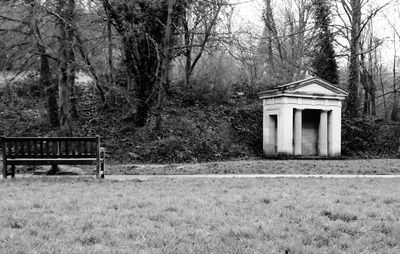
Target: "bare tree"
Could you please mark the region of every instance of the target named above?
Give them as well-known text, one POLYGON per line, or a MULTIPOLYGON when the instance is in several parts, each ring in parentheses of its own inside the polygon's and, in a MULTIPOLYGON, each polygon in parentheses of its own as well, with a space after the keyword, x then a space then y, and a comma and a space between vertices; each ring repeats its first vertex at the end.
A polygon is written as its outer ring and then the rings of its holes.
POLYGON ((74 50, 75 38, 74 34, 75 32, 73 22, 74 22, 75 4, 75 0, 58 0, 57 5, 57 13, 59 16, 58 20, 59 36, 59 51, 58 55, 59 65, 59 110, 60 126, 62 133, 66 136, 72 136, 71 107, 70 97, 71 89, 73 88, 75 79, 75 55, 74 50))
POLYGON ((171 29, 172 23, 172 14, 173 10, 176 0, 168 0, 168 6, 167 21, 165 27, 165 31, 163 47, 163 54, 161 70, 161 77, 159 85, 156 112, 156 119, 155 130, 158 131, 161 129, 162 119, 162 111, 164 106, 165 88, 167 84, 168 75, 170 67, 171 56, 171 52, 172 28, 171 29))
POLYGON ((25 0, 23 4, 17 5, 17 1, 2 2, 2 7, 8 13, 0 14, 0 20, 2 24, 0 28, 1 35, 9 38, 10 44, 3 49, 10 51, 6 62, 11 62, 18 63, 20 60, 22 64, 18 64, 18 72, 22 72, 36 66, 34 57, 30 58, 26 56, 39 56, 39 74, 41 86, 45 93, 46 97, 49 121, 52 126, 59 126, 57 98, 57 84, 52 81, 52 77, 50 65, 55 58, 52 54, 50 46, 53 41, 48 39, 52 36, 48 31, 51 27, 46 22, 48 15, 44 9, 43 3, 33 0, 25 0), (12 17, 7 10, 14 10, 12 17))
POLYGON ((206 49, 208 44, 215 39, 216 33, 215 29, 217 25, 222 8, 227 5, 226 0, 214 0, 212 1, 204 0, 198 1, 188 1, 188 8, 185 8, 182 20, 182 26, 183 42, 182 51, 185 58, 184 71, 185 75, 184 78, 187 89, 191 87, 190 80, 194 69, 206 49))
POLYGON ((265 27, 262 41, 266 42, 263 47, 265 52, 268 71, 271 75, 274 75, 274 83, 283 83, 292 81, 300 78, 304 76, 308 70, 308 63, 307 59, 310 54, 310 51, 314 34, 311 21, 312 13, 312 1, 304 0, 298 0, 286 4, 283 8, 283 13, 281 18, 282 22, 278 24, 273 6, 270 0, 265 0, 265 6, 263 16, 264 25, 265 27))

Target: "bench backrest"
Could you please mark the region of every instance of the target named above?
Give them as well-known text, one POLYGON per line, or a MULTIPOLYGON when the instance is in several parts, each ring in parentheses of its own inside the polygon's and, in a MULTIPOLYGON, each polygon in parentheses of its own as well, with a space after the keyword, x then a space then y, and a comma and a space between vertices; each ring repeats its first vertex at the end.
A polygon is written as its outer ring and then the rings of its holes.
POLYGON ((100 145, 100 141, 99 137, 22 137, 2 137, 1 140, 3 157, 8 158, 96 158, 98 155, 100 145))

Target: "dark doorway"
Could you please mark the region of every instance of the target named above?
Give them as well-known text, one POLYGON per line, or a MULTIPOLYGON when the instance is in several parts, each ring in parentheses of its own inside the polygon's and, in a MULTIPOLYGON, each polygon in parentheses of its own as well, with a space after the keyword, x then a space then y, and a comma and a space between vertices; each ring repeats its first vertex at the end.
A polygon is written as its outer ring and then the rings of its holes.
POLYGON ((270 149, 274 155, 277 151, 277 147, 278 129, 278 120, 277 115, 269 115, 269 131, 270 133, 268 142, 270 145, 270 149))
POLYGON ((315 110, 307 109, 302 111, 302 154, 305 155, 317 155, 318 153, 318 136, 319 128, 320 114, 320 110, 315 110))

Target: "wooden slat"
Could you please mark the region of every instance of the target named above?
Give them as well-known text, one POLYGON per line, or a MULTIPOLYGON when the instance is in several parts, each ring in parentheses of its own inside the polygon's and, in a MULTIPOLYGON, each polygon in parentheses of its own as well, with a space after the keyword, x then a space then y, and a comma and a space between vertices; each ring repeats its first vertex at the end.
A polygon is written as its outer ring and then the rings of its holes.
POLYGON ((4 146, 4 150, 6 150, 2 152, 4 153, 8 156, 12 156, 12 146, 11 142, 7 142, 7 147, 5 144, 4 146))
POLYGON ((22 157, 25 153, 25 151, 24 144, 25 146, 24 142, 20 142, 19 145, 19 153, 22 157))
POLYGON ((80 150, 81 146, 81 142, 79 141, 80 142, 76 142, 75 145, 74 149, 75 153, 73 154, 77 155, 81 155, 81 151, 80 153, 81 149, 80 150))
POLYGON ((45 141, 46 143, 45 147, 46 147, 45 153, 46 157, 49 157, 49 141, 45 141))
POLYGON ((63 155, 62 144, 63 141, 61 141, 57 140, 56 142, 55 140, 56 146, 56 155, 63 155))
POLYGON ((96 158, 79 158, 69 159, 71 158, 59 159, 48 158, 44 159, 31 159, 25 158, 23 159, 11 159, 7 160, 7 164, 10 165, 47 165, 58 164, 79 165, 84 165, 89 164, 87 165, 92 165, 96 162, 96 158))
POLYGON ((2 139, 2 145, 5 146, 5 151, 4 155, 9 158, 40 158, 44 159, 46 158, 53 159, 59 158, 66 159, 70 158, 72 159, 96 158, 98 153, 98 142, 92 138, 81 140, 83 138, 67 140, 66 138, 60 139, 54 139, 41 138, 25 140, 23 138, 13 139, 5 138, 7 139, 2 139), (65 152, 64 149, 63 145, 65 145, 65 152))
POLYGON ((40 150, 40 155, 43 156, 44 154, 44 150, 43 141, 39 141, 40 147, 39 152, 40 150))
POLYGON ((85 141, 83 141, 83 144, 85 148, 85 154, 88 155, 89 154, 88 151, 87 146, 87 142, 85 141))
POLYGON ((69 155, 69 148, 70 150, 69 146, 68 141, 65 141, 65 155, 69 155))
POLYGON ((35 156, 36 158, 37 154, 37 141, 32 141, 33 146, 31 147, 33 148, 32 151, 33 156, 35 156))
POLYGON ((25 146, 26 150, 26 155, 28 155, 29 157, 30 153, 30 141, 26 141, 26 148, 25 146))
POLYGON ((91 142, 91 154, 94 156, 96 156, 96 149, 97 147, 96 142, 91 142))

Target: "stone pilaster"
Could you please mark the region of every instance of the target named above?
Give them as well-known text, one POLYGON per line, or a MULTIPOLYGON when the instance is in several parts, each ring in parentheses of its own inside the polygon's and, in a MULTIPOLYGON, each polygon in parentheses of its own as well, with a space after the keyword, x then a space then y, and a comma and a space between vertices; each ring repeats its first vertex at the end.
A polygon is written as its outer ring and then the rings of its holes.
POLYGON ((301 155, 302 153, 302 109, 295 109, 294 112, 294 155, 301 155))
POLYGON ((321 110, 320 117, 319 131, 318 140, 318 155, 321 156, 328 156, 328 111, 324 110, 321 110))

